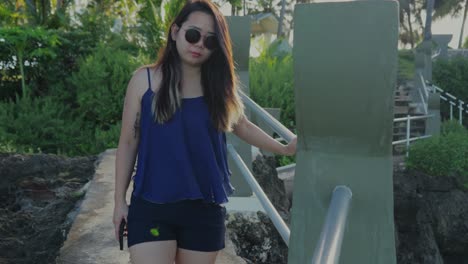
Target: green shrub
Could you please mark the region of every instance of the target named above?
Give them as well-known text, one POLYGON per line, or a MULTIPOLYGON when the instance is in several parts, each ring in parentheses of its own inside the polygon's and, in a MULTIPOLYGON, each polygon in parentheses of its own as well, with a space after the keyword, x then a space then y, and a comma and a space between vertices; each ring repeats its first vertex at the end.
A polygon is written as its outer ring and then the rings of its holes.
POLYGON ((126 88, 134 70, 139 66, 135 59, 124 52, 117 50, 113 50, 101 44, 93 54, 80 61, 79 70, 72 75, 71 82, 76 89, 77 95, 78 111, 84 115, 85 121, 91 123, 97 128, 107 131, 121 119, 121 115, 126 88))
POLYGON ((442 135, 446 135, 452 133, 459 133, 461 134, 466 133, 466 129, 461 125, 459 123, 457 120, 449 120, 443 123, 442 124, 441 129, 441 133, 442 135))
POLYGON ((119 140, 121 127, 121 121, 120 121, 116 124, 111 126, 108 130, 104 130, 96 129, 95 134, 96 145, 97 145, 99 149, 103 150, 111 148, 117 148, 119 140))
POLYGON ((25 152, 66 153, 70 155, 78 155, 85 154, 84 149, 79 145, 84 141, 89 139, 89 135, 83 127, 80 118, 73 117, 69 108, 61 104, 56 102, 49 97, 36 98, 22 97, 17 97, 16 101, 0 102, 0 134, 1 141, 4 146, 2 151, 10 151, 25 152))
POLYGON ((398 53, 398 74, 397 78, 398 82, 399 83, 406 80, 411 80, 414 78, 415 66, 415 59, 413 50, 399 50, 398 53))
POLYGON ((468 184, 468 133, 466 129, 459 127, 457 128, 454 123, 445 123, 443 127, 441 135, 418 141, 411 145, 407 164, 409 168, 417 169, 433 176, 437 176, 456 175, 462 177, 464 182, 468 184))
MULTIPOLYGON (((280 122, 295 133, 295 99, 293 77, 293 63, 292 54, 286 52, 280 53, 276 52, 276 45, 273 44, 262 53, 259 57, 250 59, 250 86, 251 98, 259 105, 266 108, 281 108, 280 122)), ((286 156, 274 155, 278 166, 284 166, 295 162, 295 156, 286 156)))
MULTIPOLYGON (((433 67, 433 82, 445 91, 450 93, 454 95, 459 99, 465 102, 468 102, 468 59, 460 56, 447 60, 437 60, 433 67)), ((446 101, 441 101, 441 114, 444 119, 448 119, 450 114, 449 109, 449 105, 446 101)), ((454 108, 454 118, 458 118, 458 108, 454 108)), ((465 127, 468 127, 468 121, 466 117, 463 123, 465 127)))
POLYGON ((295 129, 295 112, 293 74, 292 54, 287 54, 281 57, 275 57, 271 55, 272 51, 268 50, 256 58, 251 58, 250 65, 250 86, 251 98, 263 107, 276 108, 281 108, 281 113, 280 122, 290 129, 295 129))

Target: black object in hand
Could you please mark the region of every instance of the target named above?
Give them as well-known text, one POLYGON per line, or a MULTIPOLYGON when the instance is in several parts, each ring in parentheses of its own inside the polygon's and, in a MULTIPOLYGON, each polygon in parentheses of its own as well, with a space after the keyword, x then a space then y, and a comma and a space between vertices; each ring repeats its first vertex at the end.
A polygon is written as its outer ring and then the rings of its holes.
POLYGON ((120 250, 123 250, 123 240, 125 227, 126 223, 125 219, 122 219, 119 227, 119 238, 120 250))

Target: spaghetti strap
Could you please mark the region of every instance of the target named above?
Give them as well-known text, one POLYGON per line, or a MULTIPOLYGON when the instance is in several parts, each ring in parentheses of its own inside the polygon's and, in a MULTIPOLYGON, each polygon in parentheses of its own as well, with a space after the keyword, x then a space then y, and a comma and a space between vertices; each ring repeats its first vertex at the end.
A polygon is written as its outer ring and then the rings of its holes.
POLYGON ((145 68, 147 69, 148 81, 149 85, 149 89, 151 89, 151 85, 150 74, 149 68, 145 68))

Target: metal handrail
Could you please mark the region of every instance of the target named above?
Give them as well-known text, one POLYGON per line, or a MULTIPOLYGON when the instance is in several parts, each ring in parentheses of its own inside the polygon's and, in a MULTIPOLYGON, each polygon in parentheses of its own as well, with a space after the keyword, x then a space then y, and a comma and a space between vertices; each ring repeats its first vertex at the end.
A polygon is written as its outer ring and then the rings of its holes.
POLYGON ((464 112, 468 114, 468 103, 464 102, 464 101, 459 99, 453 95, 445 91, 439 87, 431 83, 426 80, 425 83, 429 85, 431 85, 433 92, 439 92, 440 94, 440 98, 445 101, 449 103, 450 111, 450 120, 453 120, 453 108, 455 107, 459 109, 459 114, 458 112, 459 118, 459 123, 462 124, 463 116, 464 112))
POLYGON ((288 227, 272 204, 265 193, 252 174, 249 169, 244 162, 235 149, 231 144, 227 144, 228 151, 246 181, 259 200, 266 212, 269 217, 280 234, 284 242, 289 246, 290 231, 288 227))
POLYGON ((267 123, 274 132, 275 132, 288 142, 289 142, 295 137, 294 133, 293 133, 280 122, 272 116, 248 96, 245 94, 241 92, 240 94, 242 98, 245 105, 251 110, 261 119, 267 123))
POLYGON ((421 72, 419 72, 419 76, 421 80, 421 82, 423 89, 425 98, 427 101, 427 99, 429 95, 428 89, 427 89, 425 80, 421 72))
POLYGON ((339 261, 343 236, 346 225, 352 194, 351 189, 342 185, 335 187, 322 231, 317 245, 314 254, 311 264, 337 264, 339 261))
POLYGON ((428 93, 427 89, 425 85, 424 77, 422 75, 420 71, 418 74, 421 84, 421 86, 418 85, 417 87, 422 87, 417 89, 418 92, 424 109, 424 113, 428 114, 428 93), (422 90, 424 91, 421 91, 422 90))
MULTIPOLYGON (((231 143, 227 145, 228 151, 246 181, 259 200, 269 217, 280 234, 284 242, 289 246, 290 230, 270 201, 244 162, 231 143)), ((241 91, 240 94, 244 104, 252 111, 256 114, 258 118, 263 120, 267 125, 283 139, 289 142, 296 136, 292 132, 267 112, 248 96, 241 91)))
POLYGON ((420 139, 424 139, 433 136, 431 135, 426 135, 418 137, 410 138, 411 128, 411 120, 416 120, 430 118, 435 116, 432 113, 431 115, 417 116, 413 116, 407 115, 407 117, 397 118, 394 119, 394 122, 399 122, 406 121, 406 139, 402 140, 394 141, 393 140, 392 145, 403 144, 401 143, 406 143, 406 155, 408 158, 409 152, 410 142, 420 139))
POLYGON ((396 122, 400 122, 402 121, 413 120, 424 119, 432 117, 433 117, 435 116, 431 114, 431 115, 415 116, 409 116, 400 118, 396 118, 392 121, 396 122))
POLYGON ((405 143, 410 142, 421 139, 423 139, 428 138, 433 136, 431 135, 425 135, 423 136, 411 138, 395 141, 392 142, 392 145, 396 145, 405 143))

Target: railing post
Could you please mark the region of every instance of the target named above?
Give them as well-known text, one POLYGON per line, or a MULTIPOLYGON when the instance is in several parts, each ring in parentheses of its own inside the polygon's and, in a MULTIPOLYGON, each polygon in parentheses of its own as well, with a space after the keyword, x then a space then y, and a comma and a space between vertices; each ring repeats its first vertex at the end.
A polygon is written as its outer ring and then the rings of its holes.
POLYGON ((409 155, 410 141, 411 134, 411 127, 410 129, 411 124, 410 115, 407 115, 406 132, 406 157, 410 156, 409 155))
POLYGON ((448 101, 450 106, 450 120, 453 120, 453 103, 450 101, 448 101))
POLYGON ((462 125, 463 113, 463 101, 459 100, 459 107, 458 105, 459 111, 459 121, 460 125, 462 125))

